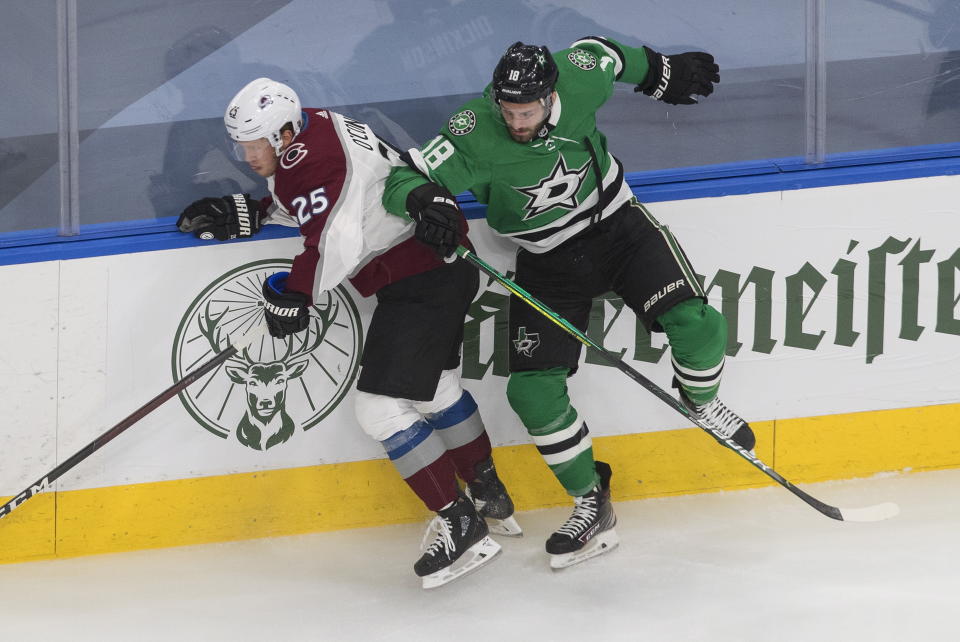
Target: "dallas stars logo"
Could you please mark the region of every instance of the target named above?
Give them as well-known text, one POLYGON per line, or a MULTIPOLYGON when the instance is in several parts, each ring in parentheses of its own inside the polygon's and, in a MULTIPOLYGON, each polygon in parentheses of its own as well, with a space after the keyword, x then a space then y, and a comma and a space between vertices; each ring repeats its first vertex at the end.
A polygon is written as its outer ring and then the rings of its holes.
POLYGON ((452 134, 459 136, 472 132, 476 125, 476 114, 471 110, 463 110, 449 119, 448 126, 452 134))
POLYGON ((584 70, 591 70, 596 67, 597 62, 596 57, 586 51, 579 49, 577 49, 568 54, 568 60, 578 67, 584 70))
POLYGON ((589 160, 580 168, 571 170, 566 167, 564 157, 558 154, 558 159, 550 175, 542 179, 538 184, 526 187, 516 187, 515 189, 528 197, 528 201, 524 207, 525 213, 522 220, 527 220, 557 207, 572 210, 577 208, 579 204, 576 195, 586 175, 590 164, 589 160))
POLYGON ((518 354, 521 354, 527 357, 533 357, 532 353, 540 344, 539 337, 539 333, 527 333, 525 327, 519 327, 518 332, 517 339, 513 340, 514 346, 518 354))

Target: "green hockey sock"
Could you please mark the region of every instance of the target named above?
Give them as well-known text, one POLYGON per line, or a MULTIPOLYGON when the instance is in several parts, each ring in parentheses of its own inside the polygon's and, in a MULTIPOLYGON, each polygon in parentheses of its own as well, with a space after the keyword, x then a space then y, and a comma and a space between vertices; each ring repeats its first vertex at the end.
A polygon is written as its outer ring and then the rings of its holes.
POLYGON ((570 403, 566 383, 569 372, 568 368, 555 368, 541 371, 524 371, 512 373, 507 388, 507 395, 511 406, 521 420, 547 464, 568 493, 573 496, 582 496, 599 484, 599 477, 595 470, 591 440, 587 426, 570 403))
POLYGON ((671 349, 672 363, 676 378, 686 396, 697 405, 704 404, 715 397, 719 388, 722 374, 727 337, 727 326, 725 317, 698 297, 682 301, 657 318, 667 335, 671 349))

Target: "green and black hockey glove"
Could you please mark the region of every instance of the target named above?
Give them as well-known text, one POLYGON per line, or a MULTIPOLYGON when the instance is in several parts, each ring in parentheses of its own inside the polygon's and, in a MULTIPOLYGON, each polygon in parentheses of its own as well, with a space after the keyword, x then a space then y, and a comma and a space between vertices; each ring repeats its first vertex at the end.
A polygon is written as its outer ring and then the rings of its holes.
POLYGON ((665 55, 643 46, 649 65, 649 70, 645 81, 635 87, 634 91, 640 92, 669 104, 694 104, 698 102, 695 96, 709 96, 713 91, 713 84, 719 83, 719 68, 711 54, 703 52, 687 52, 670 56, 665 55))
POLYGON ((408 195, 406 201, 407 213, 416 222, 415 236, 419 241, 432 248, 443 258, 452 256, 460 242, 462 214, 453 195, 445 187, 429 182, 413 189, 408 195))
POLYGON ((260 230, 260 221, 261 207, 259 202, 250 198, 250 194, 233 194, 217 198, 210 197, 198 200, 189 205, 181 214, 177 221, 177 226, 181 232, 192 233, 197 237, 204 240, 218 240, 222 241, 252 236, 260 230))

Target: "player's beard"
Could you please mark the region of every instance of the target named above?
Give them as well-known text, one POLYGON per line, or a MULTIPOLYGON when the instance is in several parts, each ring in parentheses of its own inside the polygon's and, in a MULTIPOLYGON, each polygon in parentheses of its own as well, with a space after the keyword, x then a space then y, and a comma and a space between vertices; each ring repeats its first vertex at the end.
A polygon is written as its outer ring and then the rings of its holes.
POLYGON ((530 142, 533 138, 534 132, 531 128, 531 130, 524 130, 520 132, 516 132, 513 130, 508 130, 511 137, 515 142, 524 143, 530 142))
POLYGON ((533 140, 544 125, 547 119, 545 119, 534 127, 526 128, 519 130, 515 130, 507 126, 508 132, 511 137, 515 142, 522 143, 527 143, 533 140))

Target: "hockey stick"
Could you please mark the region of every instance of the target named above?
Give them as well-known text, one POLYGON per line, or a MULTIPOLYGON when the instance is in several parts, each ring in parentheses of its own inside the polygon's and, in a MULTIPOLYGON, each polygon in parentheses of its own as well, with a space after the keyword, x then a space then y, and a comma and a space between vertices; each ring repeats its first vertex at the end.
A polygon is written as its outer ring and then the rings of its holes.
POLYGON ((702 422, 677 400, 619 358, 595 343, 573 325, 508 278, 498 272, 468 249, 458 245, 456 253, 498 282, 513 294, 528 304, 628 376, 725 446, 734 451, 768 476, 812 507, 828 517, 842 521, 871 522, 885 520, 899 514, 899 506, 889 502, 862 508, 839 508, 820 501, 797 487, 730 438, 724 436, 702 422))
POLYGON ((265 333, 264 324, 258 324, 220 353, 184 376, 170 387, 158 395, 117 424, 96 438, 33 484, 0 507, 0 518, 6 517, 12 511, 36 494, 46 489, 61 476, 164 403, 204 375, 228 360, 265 333))

